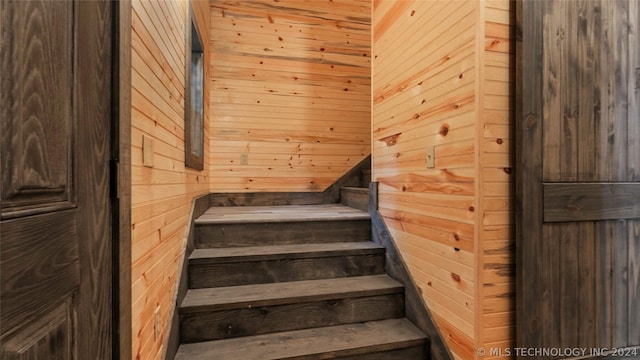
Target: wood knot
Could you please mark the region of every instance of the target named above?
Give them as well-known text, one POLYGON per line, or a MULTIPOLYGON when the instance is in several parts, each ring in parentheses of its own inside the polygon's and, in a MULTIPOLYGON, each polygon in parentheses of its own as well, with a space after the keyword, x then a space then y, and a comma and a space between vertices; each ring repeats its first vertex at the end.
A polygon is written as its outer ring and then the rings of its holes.
POLYGON ((412 10, 410 16, 414 16, 415 14, 415 10, 412 10))
POLYGON ((454 234, 453 236, 456 241, 459 241, 460 239, 458 234, 454 233, 454 234))
POLYGON ((537 319, 533 319, 530 323, 530 327, 531 331, 537 331, 538 327, 538 323, 537 319))
POLYGON ((468 210, 471 212, 474 212, 475 209, 474 206, 469 206, 468 210))
POLYGON ((528 115, 525 122, 526 126, 527 130, 528 129, 532 128, 535 124, 536 123, 536 119, 534 115, 528 115))
POLYGON ((454 281, 459 282, 461 281, 461 277, 457 274, 455 273, 451 273, 451 276, 454 281))
POLYGON ((398 134, 391 135, 380 139, 379 141, 386 143, 387 146, 392 146, 396 145, 397 142, 399 137, 402 133, 396 133, 398 134))
POLYGON ((500 145, 503 144, 503 139, 499 138, 496 140, 496 143, 500 145))
POLYGON ((576 212, 580 210, 580 208, 578 206, 574 205, 569 205, 566 207, 567 211, 572 212, 576 212))
POLYGON ((448 133, 449 129, 449 125, 448 124, 444 124, 440 127, 439 132, 439 134, 443 136, 446 136, 448 133))
POLYGON ((504 168, 503 167, 503 171, 507 174, 511 174, 512 172, 512 168, 508 167, 504 168))

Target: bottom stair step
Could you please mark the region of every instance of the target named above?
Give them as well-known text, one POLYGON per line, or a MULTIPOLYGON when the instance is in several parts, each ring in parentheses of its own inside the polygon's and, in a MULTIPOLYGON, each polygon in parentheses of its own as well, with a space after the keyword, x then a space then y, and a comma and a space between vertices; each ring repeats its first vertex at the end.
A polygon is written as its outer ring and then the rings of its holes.
POLYGON ((176 355, 175 360, 235 359, 252 360, 297 359, 353 359, 400 360, 427 359, 427 340, 425 335, 406 319, 386 320, 292 331, 230 339, 181 345, 176 355))

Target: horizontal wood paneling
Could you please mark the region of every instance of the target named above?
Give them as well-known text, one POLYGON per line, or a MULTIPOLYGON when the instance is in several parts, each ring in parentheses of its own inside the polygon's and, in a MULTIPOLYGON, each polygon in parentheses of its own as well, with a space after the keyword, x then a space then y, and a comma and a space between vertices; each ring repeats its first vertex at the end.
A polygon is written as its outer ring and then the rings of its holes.
POLYGON ((265 0, 246 2, 215 0, 211 2, 211 36, 210 87, 211 122, 210 173, 211 190, 216 192, 271 191, 323 191, 352 167, 370 154, 370 95, 371 91, 370 56, 370 2, 365 0, 311 1, 282 0, 276 3, 265 0))
POLYGON ((373 179, 379 182, 379 209, 394 237, 413 277, 455 357, 467 359, 476 357, 475 349, 489 343, 507 345, 513 341, 513 253, 511 191, 512 174, 511 109, 511 6, 508 0, 482 1, 380 1, 374 2, 373 21, 373 102, 372 149, 373 179), (427 146, 435 146, 435 169, 425 168, 427 146))
POLYGON ((373 179, 379 183, 379 210, 390 230, 421 294, 433 315, 447 345, 456 358, 466 358, 473 353, 476 321, 476 287, 475 250, 476 194, 475 166, 477 125, 476 92, 477 87, 476 42, 477 3, 470 1, 443 2, 433 1, 378 1, 374 7, 373 22, 374 29, 372 158, 373 179), (425 163, 427 145, 435 148, 435 168, 427 170, 425 163))
MULTIPOLYGON (((185 44, 189 2, 177 1, 132 1, 131 35, 132 39, 132 79, 131 100, 132 104, 131 153, 131 222, 132 244, 131 254, 132 268, 132 359, 158 359, 162 357, 169 319, 173 316, 177 279, 186 241, 186 233, 189 222, 188 216, 192 198, 209 191, 208 162, 203 173, 184 167, 184 108, 185 44), (143 135, 153 140, 153 167, 143 167, 142 140, 143 135), (160 318, 160 329, 154 329, 154 319, 158 310, 160 318)), ((209 1, 191 1, 195 17, 203 37, 207 40, 209 33, 209 1)), ((205 148, 208 148, 208 122, 205 118, 205 148)), ((208 103, 205 103, 205 117, 208 113, 208 103)))
POLYGON ((481 212, 478 221, 478 275, 481 283, 478 287, 478 310, 477 346, 489 349, 493 347, 510 348, 515 345, 515 326, 514 301, 515 297, 514 276, 514 253, 512 193, 513 172, 512 145, 512 83, 513 51, 511 38, 512 26, 513 2, 497 0, 486 2, 484 7, 482 69, 480 73, 482 93, 481 108, 481 119, 484 129, 478 138, 481 150, 478 159, 479 173, 481 184, 478 195, 481 199, 481 212))

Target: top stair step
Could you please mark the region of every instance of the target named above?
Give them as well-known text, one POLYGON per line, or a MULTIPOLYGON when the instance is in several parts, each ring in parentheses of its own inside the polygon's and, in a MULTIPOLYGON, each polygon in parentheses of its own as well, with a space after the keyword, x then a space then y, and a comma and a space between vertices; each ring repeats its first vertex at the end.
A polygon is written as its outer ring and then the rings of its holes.
POLYGON ((359 220, 370 220, 369 213, 338 204, 324 204, 322 205, 293 205, 271 206, 245 206, 223 207, 213 207, 209 209, 195 221, 196 225, 217 224, 260 223, 287 222, 328 221, 359 220))
POLYGON ((371 240, 370 227, 370 215, 366 212, 339 204, 325 204, 319 205, 246 206, 222 207, 212 207, 196 220, 195 242, 196 248, 210 248, 298 244, 367 241, 371 240))

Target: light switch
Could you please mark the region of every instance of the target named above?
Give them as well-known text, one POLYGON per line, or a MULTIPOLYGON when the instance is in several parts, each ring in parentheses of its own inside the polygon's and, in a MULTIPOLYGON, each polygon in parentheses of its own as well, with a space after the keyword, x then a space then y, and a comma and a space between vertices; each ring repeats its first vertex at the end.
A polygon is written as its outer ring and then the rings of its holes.
POLYGON ((153 139, 147 135, 143 135, 142 144, 143 161, 143 165, 146 167, 152 167, 154 166, 153 157, 153 139))
POLYGON ((429 146, 428 148, 427 146, 426 163, 426 167, 429 168, 434 168, 435 166, 435 147, 433 146, 429 146))

